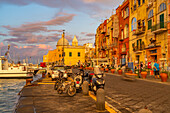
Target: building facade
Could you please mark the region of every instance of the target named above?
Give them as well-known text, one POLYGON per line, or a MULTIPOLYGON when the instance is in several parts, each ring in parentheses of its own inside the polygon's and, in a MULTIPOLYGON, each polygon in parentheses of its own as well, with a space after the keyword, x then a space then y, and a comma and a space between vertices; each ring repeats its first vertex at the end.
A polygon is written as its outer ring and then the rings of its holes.
POLYGON ((119 43, 118 47, 119 51, 118 64, 122 66, 126 66, 124 65, 128 64, 129 58, 129 0, 125 0, 116 10, 116 15, 118 16, 119 22, 119 32, 118 45, 119 43))
POLYGON ((70 46, 68 40, 64 38, 65 36, 64 32, 63 31, 62 38, 58 40, 56 47, 56 49, 52 50, 49 51, 48 54, 43 56, 43 62, 52 63, 59 65, 70 65, 68 66, 83 64, 85 63, 85 47, 83 46, 78 46, 78 41, 75 35, 72 41, 72 46, 70 46))

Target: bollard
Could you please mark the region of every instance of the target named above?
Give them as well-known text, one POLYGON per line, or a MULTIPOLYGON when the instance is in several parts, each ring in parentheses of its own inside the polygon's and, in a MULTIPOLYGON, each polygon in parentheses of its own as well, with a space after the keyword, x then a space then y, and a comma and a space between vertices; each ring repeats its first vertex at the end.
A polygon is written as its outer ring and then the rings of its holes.
POLYGON ((96 106, 97 110, 102 111, 106 110, 105 109, 105 93, 104 89, 101 89, 101 88, 97 90, 96 100, 97 98, 96 102, 96 106))
POLYGON ((33 81, 33 79, 26 79, 26 85, 31 85, 31 81, 33 81))
POLYGON ((137 113, 151 113, 153 112, 147 109, 142 109, 137 113))
POLYGON ((83 90, 83 95, 89 95, 89 88, 88 83, 89 82, 85 81, 83 83, 82 92, 83 90))

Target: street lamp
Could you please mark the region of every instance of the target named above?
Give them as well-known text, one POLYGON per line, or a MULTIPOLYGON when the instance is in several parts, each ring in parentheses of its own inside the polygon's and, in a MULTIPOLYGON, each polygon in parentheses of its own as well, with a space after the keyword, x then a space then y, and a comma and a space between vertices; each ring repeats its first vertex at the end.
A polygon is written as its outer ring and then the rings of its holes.
POLYGON ((63 56, 63 66, 64 64, 64 42, 65 30, 63 30, 63 54, 62 52, 63 56))

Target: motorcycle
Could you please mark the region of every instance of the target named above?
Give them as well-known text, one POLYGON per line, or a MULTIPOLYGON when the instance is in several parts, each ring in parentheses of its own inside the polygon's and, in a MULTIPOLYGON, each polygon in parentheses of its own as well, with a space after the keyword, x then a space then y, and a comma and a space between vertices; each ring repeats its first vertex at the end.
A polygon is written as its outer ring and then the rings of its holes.
POLYGON ((76 73, 74 79, 75 86, 77 91, 80 91, 82 88, 83 79, 82 81, 82 75, 81 75, 78 73, 76 73))
POLYGON ((96 95, 98 89, 100 88, 104 89, 105 83, 105 81, 103 77, 103 73, 99 74, 95 74, 95 77, 92 78, 92 81, 91 88, 95 95, 96 95))
POLYGON ((89 90, 93 91, 92 90, 92 78, 94 74, 95 73, 90 73, 90 71, 88 71, 87 73, 86 71, 84 78, 83 78, 85 82, 86 80, 89 84, 89 90))
POLYGON ((59 83, 57 91, 59 94, 63 94, 61 93, 66 92, 68 96, 74 96, 76 93, 76 88, 74 86, 74 82, 70 81, 66 81, 62 83, 59 83))

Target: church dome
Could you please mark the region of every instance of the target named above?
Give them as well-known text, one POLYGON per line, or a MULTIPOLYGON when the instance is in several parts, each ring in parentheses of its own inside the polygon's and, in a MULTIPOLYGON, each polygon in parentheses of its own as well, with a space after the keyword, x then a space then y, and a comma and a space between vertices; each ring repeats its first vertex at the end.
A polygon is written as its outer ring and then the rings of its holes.
POLYGON ((64 38, 64 32, 62 35, 62 38, 59 39, 57 43, 57 46, 64 46, 62 45, 67 46, 69 45, 69 44, 68 40, 64 38))

